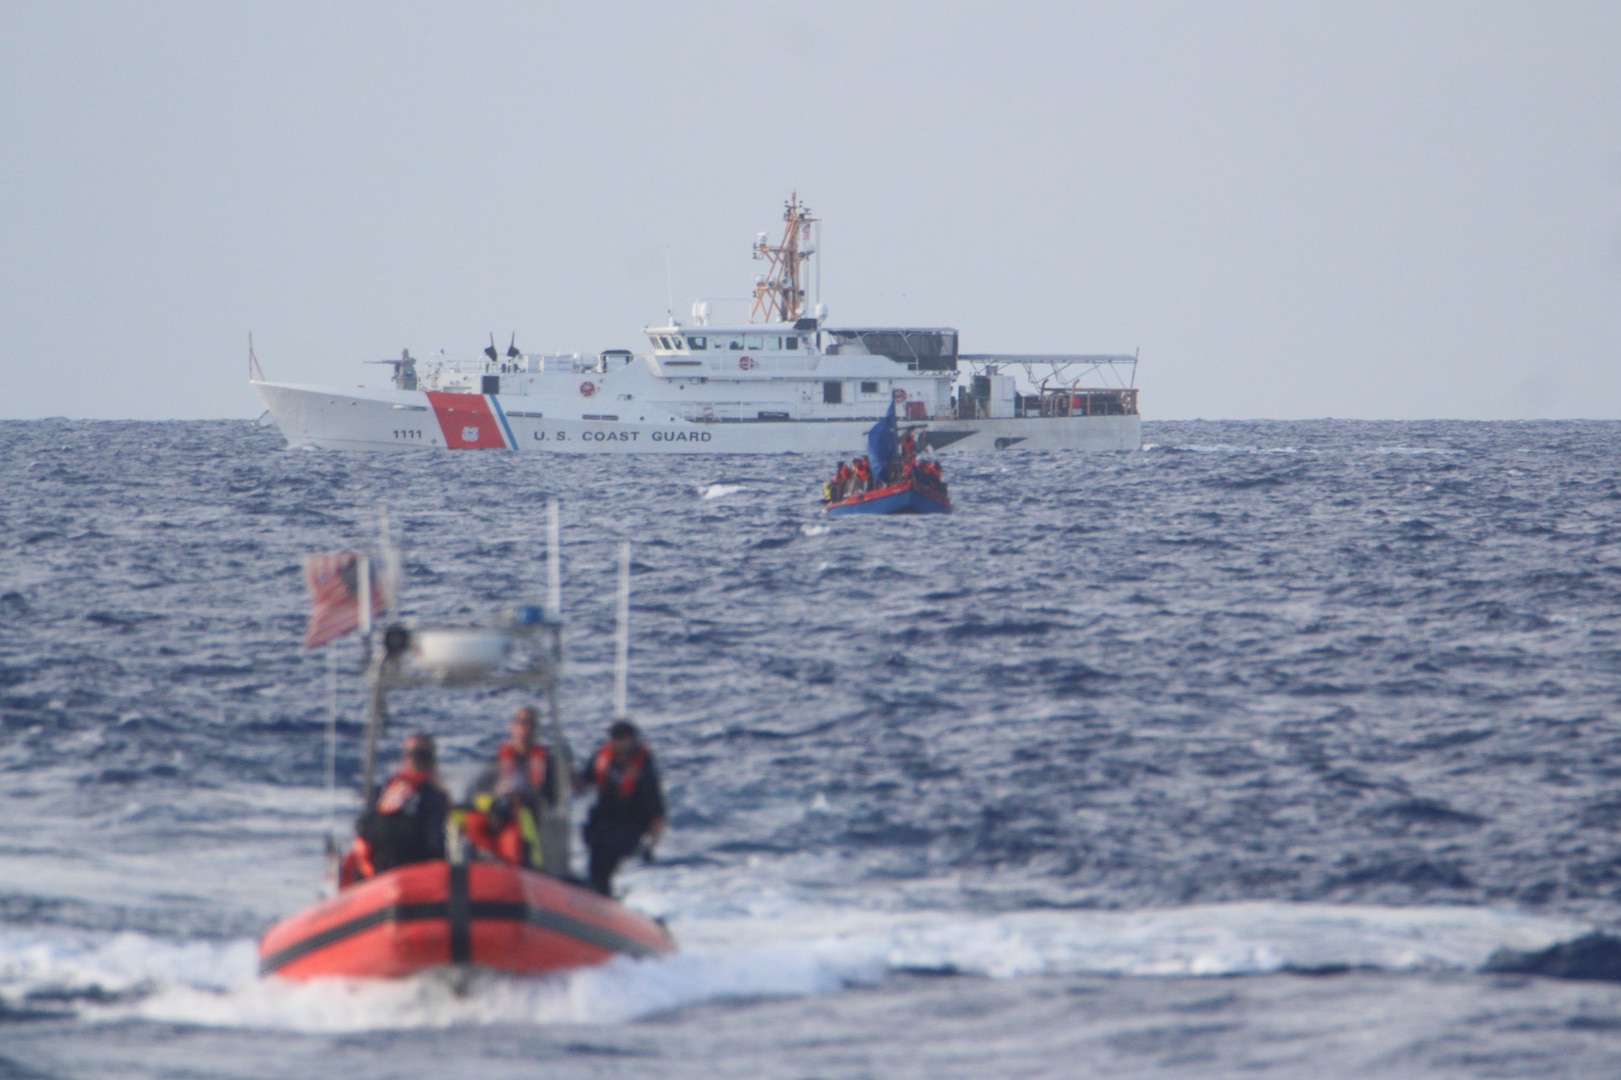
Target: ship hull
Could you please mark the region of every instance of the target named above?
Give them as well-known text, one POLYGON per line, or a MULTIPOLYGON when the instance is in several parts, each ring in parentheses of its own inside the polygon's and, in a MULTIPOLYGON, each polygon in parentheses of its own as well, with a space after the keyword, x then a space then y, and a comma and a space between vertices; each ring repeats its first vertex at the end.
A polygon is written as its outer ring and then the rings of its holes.
MULTIPOLYGON (((716 454, 847 453, 862 445, 874 419, 836 420, 769 419, 740 421, 695 422, 672 417, 551 416, 504 407, 498 395, 440 394, 412 391, 368 391, 357 396, 329 388, 254 381, 253 386, 291 447, 351 450, 479 449, 584 454, 716 454)), ((935 418, 925 422, 929 449, 938 450, 1137 450, 1142 445, 1139 415, 964 420, 935 418)))
POLYGON ((471 965, 522 974, 534 974, 598 964, 618 955, 653 956, 674 952, 674 943, 661 925, 589 890, 499 862, 477 862, 455 866, 437 860, 388 871, 273 925, 259 944, 260 973, 298 980, 323 977, 391 978, 454 965, 471 965))

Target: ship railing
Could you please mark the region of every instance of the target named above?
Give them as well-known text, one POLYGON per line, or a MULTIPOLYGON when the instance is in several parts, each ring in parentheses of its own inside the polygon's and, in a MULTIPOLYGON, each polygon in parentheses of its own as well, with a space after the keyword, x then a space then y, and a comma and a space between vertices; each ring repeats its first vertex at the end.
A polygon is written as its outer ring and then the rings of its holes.
POLYGON ((548 373, 557 372, 568 374, 579 374, 599 371, 601 364, 599 357, 595 355, 588 356, 574 352, 573 354, 552 354, 535 357, 536 365, 534 370, 548 373))
POLYGON ((578 353, 565 354, 524 354, 514 358, 502 357, 494 361, 484 357, 455 359, 443 357, 419 359, 423 375, 436 374, 442 377, 560 372, 570 374, 594 371, 601 365, 597 355, 588 356, 578 353))
MULTIPOLYGON (((1035 393, 1016 392, 1012 398, 1013 419, 1038 418, 1057 418, 1138 415, 1138 390, 1133 388, 1043 387, 1035 393)), ((947 418, 974 420, 993 419, 989 400, 965 393, 958 397, 956 413, 946 413, 947 418)))
POLYGON ((967 366, 969 376, 1023 373, 1022 383, 1027 386, 1046 388, 1054 386, 1076 387, 1084 380, 1093 380, 1122 390, 1134 386, 1138 357, 1134 354, 963 354, 959 359, 967 366))
POLYGON ((760 402, 714 402, 688 406, 675 410, 675 415, 684 420, 695 423, 735 422, 749 420, 779 420, 792 418, 792 406, 781 402, 776 409, 762 406, 760 402))
POLYGON ((526 356, 514 360, 504 359, 494 362, 483 358, 475 359, 454 359, 446 358, 432 359, 422 362, 425 373, 446 376, 521 373, 531 370, 526 356))
POLYGON ((1032 417, 1075 417, 1137 414, 1137 390, 1133 388, 1103 388, 1059 387, 1044 388, 1037 395, 1019 395, 1016 399, 1016 415, 1032 417))

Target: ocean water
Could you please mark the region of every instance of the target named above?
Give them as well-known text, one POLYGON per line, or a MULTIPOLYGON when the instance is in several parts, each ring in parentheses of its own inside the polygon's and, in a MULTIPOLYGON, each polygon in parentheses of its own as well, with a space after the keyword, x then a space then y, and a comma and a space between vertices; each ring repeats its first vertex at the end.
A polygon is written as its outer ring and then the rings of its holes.
MULTIPOLYGON (((1621 1076, 1621 985, 1481 974, 1494 948, 1537 948, 1620 922, 1621 481, 1615 423, 1148 423, 1141 453, 946 455, 957 513, 948 517, 824 521, 816 495, 831 458, 595 458, 483 454, 359 455, 287 451, 276 432, 252 423, 0 422, 0 994, 0 1078, 531 1075, 566 1077, 1621 1076), (256 978, 254 940, 264 926, 317 897, 323 834, 348 829, 359 762, 359 644, 338 645, 339 792, 325 789, 326 656, 302 649, 301 554, 370 541, 383 507, 406 558, 405 614, 465 622, 543 595, 546 499, 562 499, 568 659, 564 715, 577 753, 593 747, 609 714, 617 541, 635 542, 631 706, 661 758, 672 816, 660 863, 622 874, 627 903, 667 919, 680 954, 547 978, 293 984, 256 978)), ((400 723, 437 732, 452 767, 468 768, 494 750, 516 698, 493 694, 396 698, 400 723)))

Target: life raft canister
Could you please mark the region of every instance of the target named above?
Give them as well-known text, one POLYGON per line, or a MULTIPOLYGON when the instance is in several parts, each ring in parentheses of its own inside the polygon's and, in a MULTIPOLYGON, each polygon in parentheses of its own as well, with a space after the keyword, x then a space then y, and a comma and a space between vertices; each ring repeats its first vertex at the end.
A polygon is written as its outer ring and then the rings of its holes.
POLYGON ((581 383, 579 387, 580 394, 585 397, 590 397, 595 393, 596 389, 595 384, 588 380, 581 383))

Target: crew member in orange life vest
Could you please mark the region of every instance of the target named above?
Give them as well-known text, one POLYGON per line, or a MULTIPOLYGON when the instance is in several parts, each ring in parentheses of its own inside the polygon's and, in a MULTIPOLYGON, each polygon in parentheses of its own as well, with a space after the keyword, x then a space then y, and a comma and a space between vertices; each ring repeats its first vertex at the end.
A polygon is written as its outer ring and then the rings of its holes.
POLYGON ((656 765, 651 751, 641 742, 639 729, 627 720, 618 720, 609 728, 609 740, 600 747, 579 779, 581 787, 595 787, 597 797, 584 828, 584 838, 589 850, 589 874, 592 886, 602 895, 611 896, 611 879, 620 862, 640 849, 646 862, 652 862, 654 849, 665 829, 665 807, 656 765))
POLYGON ((510 737, 500 745, 495 762, 473 783, 470 808, 463 818, 463 829, 475 849, 484 855, 534 869, 545 868, 538 830, 539 823, 554 805, 549 748, 536 743, 537 713, 531 706, 521 706, 514 713, 510 727, 510 737))
POLYGON ((535 741, 538 717, 535 708, 522 705, 514 714, 509 731, 509 738, 501 746, 498 752, 494 790, 498 796, 512 794, 521 797, 537 817, 554 802, 550 779, 550 763, 547 749, 535 741))
POLYGON ((432 736, 418 733, 406 737, 402 764, 382 789, 373 805, 362 817, 358 831, 367 848, 372 872, 379 873, 408 864, 445 858, 445 824, 450 802, 436 778, 436 748, 432 736))

